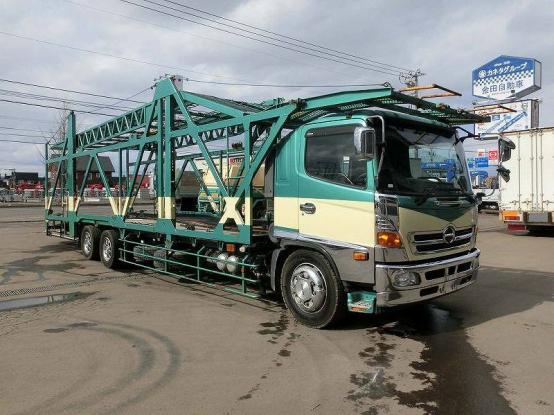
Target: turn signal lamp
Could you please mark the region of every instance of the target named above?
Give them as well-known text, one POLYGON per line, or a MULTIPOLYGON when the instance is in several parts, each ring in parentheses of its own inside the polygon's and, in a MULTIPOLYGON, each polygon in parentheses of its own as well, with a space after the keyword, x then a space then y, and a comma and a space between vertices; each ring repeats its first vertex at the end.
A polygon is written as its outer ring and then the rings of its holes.
POLYGON ((504 220, 509 221, 519 221, 519 216, 515 216, 507 215, 505 217, 504 215, 504 220))
POLYGON ((503 220, 508 221, 520 221, 520 216, 518 211, 506 210, 508 211, 503 211, 502 214, 503 220))
POLYGON ((389 248, 401 248, 402 244, 400 236, 398 232, 384 231, 379 231, 377 234, 377 241, 378 245, 389 248))
POLYGON ((367 261, 369 258, 369 253, 365 251, 354 251, 353 254, 353 260, 358 261, 367 261))

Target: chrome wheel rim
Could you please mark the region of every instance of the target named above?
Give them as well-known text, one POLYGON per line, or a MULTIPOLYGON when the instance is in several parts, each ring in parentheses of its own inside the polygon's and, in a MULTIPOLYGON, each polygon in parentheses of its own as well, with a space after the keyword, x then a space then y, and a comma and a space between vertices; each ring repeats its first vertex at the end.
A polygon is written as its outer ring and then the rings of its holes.
POLYGON ((326 287, 323 275, 319 268, 312 264, 308 263, 302 263, 294 269, 290 284, 291 293, 295 302, 303 311, 311 313, 319 311, 325 303, 326 295, 326 287))
POLYGON ((86 232, 84 236, 83 246, 83 250, 86 255, 89 255, 92 251, 92 236, 90 232, 86 232))
POLYGON ((103 243, 102 250, 105 261, 110 261, 110 260, 112 256, 112 244, 110 239, 108 238, 104 238, 103 243))

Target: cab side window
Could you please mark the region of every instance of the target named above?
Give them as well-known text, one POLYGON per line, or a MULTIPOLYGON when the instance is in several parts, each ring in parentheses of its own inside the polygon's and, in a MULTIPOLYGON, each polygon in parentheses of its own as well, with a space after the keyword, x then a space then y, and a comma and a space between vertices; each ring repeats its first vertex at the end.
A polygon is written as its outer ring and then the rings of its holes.
POLYGON ((367 161, 359 158, 356 154, 354 143, 354 125, 350 126, 321 128, 308 131, 306 138, 305 169, 307 174, 315 178, 343 185, 364 188, 367 186, 367 161))

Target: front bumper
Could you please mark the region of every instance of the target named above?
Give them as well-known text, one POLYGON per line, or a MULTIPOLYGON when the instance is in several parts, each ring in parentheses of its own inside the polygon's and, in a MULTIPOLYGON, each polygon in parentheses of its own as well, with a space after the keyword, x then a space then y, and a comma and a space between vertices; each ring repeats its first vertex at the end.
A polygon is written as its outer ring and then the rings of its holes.
POLYGON ((387 307, 418 302, 444 295, 466 287, 474 283, 476 279, 479 266, 479 258, 480 252, 477 248, 467 254, 459 257, 413 265, 398 265, 376 264, 376 307, 387 307), (410 272, 418 274, 420 281, 419 285, 404 287, 395 287, 392 283, 392 275, 397 272, 410 272))

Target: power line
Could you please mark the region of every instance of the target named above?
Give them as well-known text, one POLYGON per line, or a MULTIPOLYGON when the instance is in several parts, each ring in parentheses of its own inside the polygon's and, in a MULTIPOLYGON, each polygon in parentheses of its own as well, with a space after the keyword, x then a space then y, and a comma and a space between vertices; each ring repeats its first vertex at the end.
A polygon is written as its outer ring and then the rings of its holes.
POLYGON ((280 61, 286 60, 298 64, 306 65, 329 72, 338 73, 344 75, 349 75, 343 72, 340 72, 330 68, 321 66, 306 62, 302 62, 283 55, 278 55, 274 53, 270 53, 260 50, 213 38, 194 33, 189 32, 170 27, 150 21, 138 18, 108 10, 103 9, 80 3, 72 0, 61 0, 75 6, 76 6, 92 10, 112 16, 115 16, 148 25, 198 38, 221 44, 235 48, 253 52, 259 55, 264 55, 280 61))
MULTIPOLYGON (((40 43, 58 47, 65 48, 86 53, 96 54, 122 60, 165 68, 180 70, 187 72, 196 72, 204 75, 228 78, 220 75, 213 75, 173 66, 158 64, 140 60, 87 49, 83 49, 71 46, 43 40, 0 31, 0 34, 7 36, 40 43)), ((265 87, 286 88, 294 87, 317 88, 324 88, 372 86, 382 84, 354 84, 332 85, 288 85, 276 84, 254 83, 250 84, 246 82, 234 83, 228 82, 224 85, 245 86, 265 87)), ((216 81, 201 80, 192 78, 186 78, 187 81, 191 82, 211 84, 220 84, 216 81)), ((108 115, 106 114, 97 114, 98 115, 108 115)), ((79 112, 86 112, 84 111, 76 111, 79 112)), ((88 113, 95 114, 93 112, 88 113)))
MULTIPOLYGON (((218 24, 219 26, 212 26, 192 20, 184 19, 194 23, 213 28, 213 29, 222 31, 253 40, 269 44, 276 47, 287 48, 281 44, 277 44, 270 42, 262 41, 261 39, 255 38, 238 33, 221 29, 221 25, 260 37, 292 46, 289 50, 293 50, 296 52, 306 54, 356 67, 360 67, 369 70, 397 76, 400 72, 392 68, 377 66, 374 64, 363 62, 357 59, 353 59, 347 56, 343 56, 310 47, 297 44, 289 41, 258 33, 236 26, 227 24, 211 19, 171 7, 166 4, 161 4, 151 0, 141 0, 144 2, 175 11, 182 14, 188 15, 218 24), (309 52, 314 52, 321 55, 315 55, 309 52), (342 60, 340 61, 331 58, 337 58, 342 60), (294 48, 301 48, 300 50, 294 48), (365 66, 359 66, 360 64, 365 66), (348 62, 356 63, 353 64, 348 62)), ((140 7, 144 6, 124 0, 120 0, 126 3, 131 3, 140 7)), ((167 0, 163 0, 172 4, 182 5, 173 1, 167 0)), ((159 12, 162 11, 155 9, 149 9, 159 12)), ((180 19, 182 17, 171 15, 180 19)))
POLYGON ((271 87, 294 88, 334 88, 357 87, 380 86, 387 86, 387 83, 374 83, 370 84, 366 83, 362 84, 356 84, 314 85, 284 84, 245 83, 233 83, 214 81, 205 81, 192 79, 188 78, 184 78, 185 81, 196 83, 204 83, 220 85, 240 86, 263 87, 271 87))
POLYGON ((29 86, 46 89, 78 94, 92 96, 96 97, 116 100, 132 102, 141 104, 145 103, 142 101, 138 101, 127 98, 122 98, 105 95, 94 93, 61 88, 38 84, 31 83, 0 78, 0 82, 4 82, 29 86))
MULTIPOLYGON (((138 92, 127 98, 121 98, 109 97, 113 99, 118 99, 120 100, 112 104, 106 104, 89 101, 77 100, 61 97, 36 94, 18 91, 0 89, 0 95, 14 96, 15 97, 35 100, 65 103, 91 108, 98 110, 106 108, 115 110, 128 111, 134 109, 129 107, 122 107, 116 106, 117 103, 129 100, 134 97, 148 90, 149 87, 138 92)), ((74 111, 100 115, 104 115, 113 117, 117 115, 113 114, 105 114, 75 109, 73 109, 74 111)), ((17 83, 29 85, 37 85, 21 82, 15 82, 17 83)), ((24 104, 31 105, 34 103, 16 102, 24 104)), ((46 106, 37 104, 37 106, 48 107, 46 106)), ((0 100, 1 101, 9 102, 9 100, 0 100)), ((54 109, 58 107, 50 107, 54 109)))
MULTIPOLYGON (((255 41, 284 49, 330 61, 339 63, 350 66, 382 73, 384 74, 397 76, 401 73, 398 71, 388 71, 372 68, 369 66, 364 66, 339 60, 331 57, 325 56, 286 46, 243 34, 234 32, 220 27, 200 22, 181 16, 179 16, 160 10, 141 4, 135 3, 128 0, 119 0, 122 2, 136 6, 145 9, 186 21, 216 30, 255 41)), ((143 0, 151 4, 154 3, 161 7, 167 8, 182 13, 186 13, 180 10, 148 0, 143 0)))
POLYGON ((137 63, 154 66, 162 68, 173 69, 207 76, 234 79, 226 76, 206 73, 189 69, 146 61, 138 59, 115 55, 110 53, 76 47, 72 46, 44 40, 2 31, 0 31, 0 34, 7 36, 49 45, 86 53, 94 54, 127 61, 137 63))
POLYGON ((19 98, 23 98, 39 100, 53 101, 65 103, 72 103, 80 106, 91 107, 102 107, 111 109, 116 110, 122 110, 126 111, 134 109, 130 107, 116 106, 112 104, 105 104, 100 102, 92 101, 79 100, 57 96, 45 95, 13 90, 0 89, 0 95, 14 96, 19 98))
MULTIPOLYGON (((119 104, 121 102, 125 101, 129 101, 130 99, 135 97, 151 89, 151 87, 148 87, 132 95, 125 99, 119 100, 121 101, 116 101, 113 105, 119 104)), ((97 109, 99 110, 107 108, 107 107, 104 106, 97 109)))
POLYGON ((12 136, 22 137, 33 138, 44 138, 44 136, 42 135, 30 135, 26 134, 10 133, 2 134, 4 133, 0 132, 0 135, 5 136, 5 135, 12 136))
POLYGON ((50 101, 63 103, 67 103, 96 109, 101 108, 106 108, 114 110, 118 110, 127 111, 133 109, 129 107, 120 107, 116 106, 88 101, 77 100, 60 97, 37 94, 30 93, 18 91, 0 89, 0 95, 11 96, 21 98, 45 101, 50 101))
POLYGON ((73 109, 47 105, 43 105, 35 103, 31 103, 4 99, 0 99, 0 102, 4 102, 24 105, 31 106, 54 109, 72 111, 76 112, 83 113, 98 115, 113 117, 115 115, 111 114, 108 114, 89 111, 73 109))
MULTIPOLYGON (((11 127, 0 126, 0 130, 8 130, 20 131, 35 132, 43 133, 43 131, 30 129, 21 128, 17 128, 11 127)), ((0 135, 2 132, 0 131, 0 135)))
POLYGON ((15 120, 33 122, 51 124, 57 124, 57 121, 42 120, 33 118, 22 117, 12 116, 1 114, 0 113, 0 118, 12 119, 15 120))
MULTIPOLYGON (((411 70, 406 68, 400 67, 394 65, 381 62, 342 51, 330 48, 317 44, 309 42, 251 25, 235 20, 231 19, 203 10, 188 6, 178 1, 164 0, 166 3, 170 3, 186 9, 193 10, 225 21, 230 22, 262 32, 277 36, 281 38, 290 40, 294 42, 285 41, 274 37, 256 33, 233 25, 225 25, 227 26, 263 37, 278 41, 295 46, 299 46, 306 49, 315 51, 319 53, 325 53, 312 48, 303 46, 298 44, 308 45, 322 50, 340 54, 339 56, 332 54, 329 55, 361 63, 369 62, 373 65, 377 65, 385 69, 394 68, 403 71, 410 72, 411 70), (346 58, 340 57, 340 55, 348 57, 346 58)), ((182 13, 210 21, 215 23, 222 24, 221 22, 191 13, 180 11, 182 13)), ((142 0, 145 1, 152 2, 148 0, 142 0)))
POLYGON ((0 138, 0 142, 4 142, 17 143, 28 144, 39 145, 46 144, 43 142, 32 142, 19 140, 3 139, 0 138))
MULTIPOLYGON (((363 64, 367 64, 356 59, 352 59, 347 56, 345 57, 343 53, 339 51, 342 55, 338 55, 309 47, 304 46, 288 41, 258 33, 236 26, 227 24, 211 19, 181 10, 173 8, 163 4, 161 4, 151 0, 141 0, 151 4, 155 4, 161 7, 165 7, 183 14, 206 20, 221 25, 257 36, 297 47, 317 53, 334 57, 348 61, 363 64)), ((169 0, 162 0, 168 3, 184 7, 181 3, 169 0)), ((389 71, 392 70, 387 67, 377 66, 377 68, 389 71)), ((306 44, 308 42, 299 41, 306 44)), ((371 66, 376 66, 372 64, 368 64, 371 66)), ((257 30, 261 29, 256 28, 257 30)))
POLYGON ((389 64, 384 63, 364 57, 352 54, 342 51, 330 48, 317 44, 309 42, 296 38, 281 34, 265 29, 254 26, 218 15, 213 13, 209 12, 180 3, 168 0, 163 0, 172 3, 177 4, 184 8, 192 10, 212 16, 227 21, 242 25, 256 30, 274 35, 297 42, 313 46, 322 49, 338 53, 355 58, 367 61, 375 64, 398 69, 404 71, 412 71, 409 69, 389 64))
MULTIPOLYGON (((45 85, 0 78, 0 82, 5 82, 15 84, 71 93, 115 100, 117 101, 109 104, 105 104, 88 101, 76 100, 22 92, 18 91, 0 90, 0 94, 5 91, 4 95, 8 95, 39 100, 44 100, 64 103, 69 102, 79 106, 83 106, 96 109, 97 110, 108 109, 112 109, 124 111, 132 110, 134 108, 115 106, 122 102, 132 102, 142 104, 145 102, 131 99, 151 89, 149 87, 141 90, 125 98, 117 97, 95 93, 62 88, 45 85)), ((58 122, 52 121, 48 121, 36 120, 35 121, 55 124, 58 122)), ((2 116, 6 118, 21 119, 25 120, 24 118, 16 117, 2 116)))

